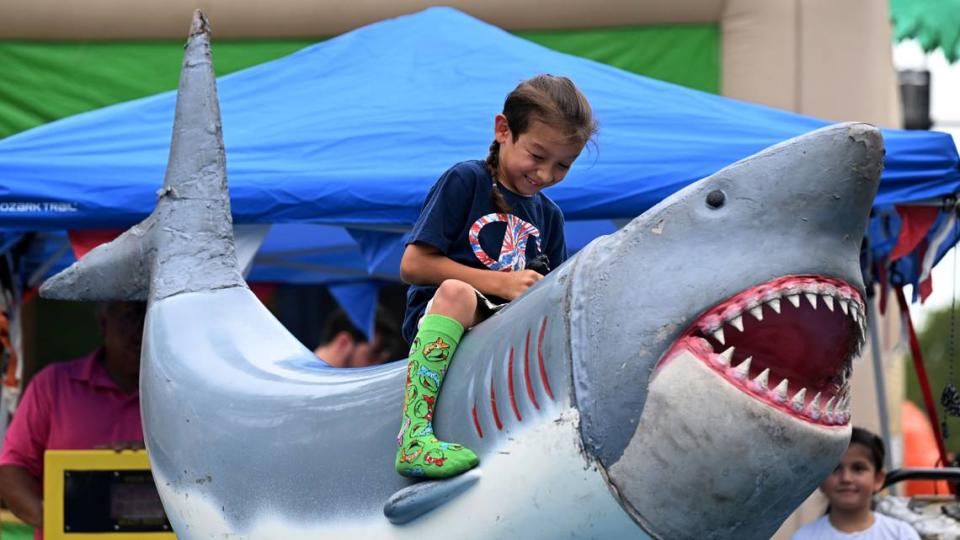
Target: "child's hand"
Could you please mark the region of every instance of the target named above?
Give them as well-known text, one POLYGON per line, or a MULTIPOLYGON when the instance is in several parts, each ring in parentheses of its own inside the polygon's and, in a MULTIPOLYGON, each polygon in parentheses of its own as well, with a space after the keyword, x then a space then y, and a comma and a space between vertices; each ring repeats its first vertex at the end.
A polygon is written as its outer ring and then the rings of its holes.
POLYGON ((519 271, 501 273, 501 291, 497 295, 507 300, 511 301, 519 296, 530 287, 543 278, 543 275, 533 270, 526 269, 519 271))

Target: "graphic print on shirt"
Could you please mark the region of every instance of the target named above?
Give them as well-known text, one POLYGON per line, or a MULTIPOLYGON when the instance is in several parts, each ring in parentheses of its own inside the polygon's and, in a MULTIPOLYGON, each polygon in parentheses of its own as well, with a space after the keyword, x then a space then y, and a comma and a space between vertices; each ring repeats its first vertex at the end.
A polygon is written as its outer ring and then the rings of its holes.
POLYGON ((523 270, 526 266, 526 259, 525 254, 528 241, 531 237, 535 240, 538 254, 540 250, 540 232, 535 226, 512 214, 492 213, 479 218, 471 225, 469 233, 469 241, 475 255, 483 264, 492 270, 499 271, 516 271, 523 270), (480 231, 489 224, 502 222, 506 224, 506 228, 498 260, 492 259, 483 249, 479 240, 480 231))

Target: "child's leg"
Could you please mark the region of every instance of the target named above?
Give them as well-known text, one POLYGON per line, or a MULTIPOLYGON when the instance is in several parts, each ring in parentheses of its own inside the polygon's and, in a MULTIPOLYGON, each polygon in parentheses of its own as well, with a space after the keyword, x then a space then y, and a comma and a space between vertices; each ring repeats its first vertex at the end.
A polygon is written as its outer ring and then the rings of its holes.
POLYGON ((397 472, 405 476, 443 478, 457 475, 477 466, 478 460, 474 452, 460 445, 439 441, 433 434, 432 422, 433 410, 442 382, 465 328, 476 323, 476 293, 470 285, 456 280, 448 280, 441 284, 436 293, 431 308, 423 320, 411 347, 407 375, 402 425, 398 438, 398 449, 395 462, 397 472))

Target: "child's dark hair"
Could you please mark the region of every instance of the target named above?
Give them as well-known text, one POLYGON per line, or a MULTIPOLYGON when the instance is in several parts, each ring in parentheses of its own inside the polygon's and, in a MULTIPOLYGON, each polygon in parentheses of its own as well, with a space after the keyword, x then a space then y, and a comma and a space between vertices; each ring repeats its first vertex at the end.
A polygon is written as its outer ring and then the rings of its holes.
MULTIPOLYGON (((848 448, 854 444, 859 444, 865 447, 870 453, 871 462, 875 469, 875 474, 880 472, 884 469, 885 447, 883 440, 879 436, 868 430, 858 427, 853 427, 850 441, 848 448)), ((826 515, 831 513, 831 505, 828 504, 824 513, 826 515)), ((871 501, 871 510, 873 510, 875 505, 875 501, 871 501)))
MULTIPOLYGON (((403 358, 406 354, 407 348, 401 337, 400 329, 387 310, 382 307, 378 307, 375 316, 375 338, 379 340, 379 349, 385 353, 388 360, 403 358)), ((346 332, 356 343, 369 343, 370 339, 362 330, 356 327, 342 308, 337 308, 326 317, 320 336, 320 340, 317 346, 321 346, 329 343, 341 332, 346 332)))
POLYGON ((877 472, 882 471, 884 467, 885 451, 885 446, 882 439, 877 435, 865 429, 857 427, 853 427, 850 444, 859 444, 865 447, 869 450, 872 462, 877 472))
POLYGON ((341 332, 345 332, 350 335, 354 341, 360 343, 369 341, 367 335, 354 325, 346 313, 343 309, 337 308, 327 316, 320 334, 320 341, 319 345, 324 345, 330 342, 341 332))
MULTIPOLYGON (((586 144, 597 131, 597 124, 594 120, 590 103, 568 77, 541 74, 521 83, 506 97, 503 110, 514 141, 522 134, 526 132, 533 119, 563 131, 571 141, 586 144)), ((499 212, 508 213, 510 209, 497 186, 497 173, 499 165, 499 144, 495 139, 490 147, 486 162, 487 169, 493 178, 492 203, 499 212)))

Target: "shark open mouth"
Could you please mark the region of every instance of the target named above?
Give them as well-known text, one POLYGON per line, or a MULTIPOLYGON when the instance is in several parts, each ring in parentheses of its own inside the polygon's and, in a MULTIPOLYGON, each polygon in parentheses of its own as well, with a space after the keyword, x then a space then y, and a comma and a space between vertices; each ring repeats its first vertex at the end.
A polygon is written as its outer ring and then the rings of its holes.
POLYGON ((866 320, 864 303, 860 294, 853 286, 836 279, 817 276, 786 276, 751 288, 710 309, 686 330, 659 363, 657 370, 682 350, 690 351, 727 381, 749 395, 802 420, 821 425, 845 425, 849 420, 849 376, 852 360, 860 351, 864 342, 866 320))

